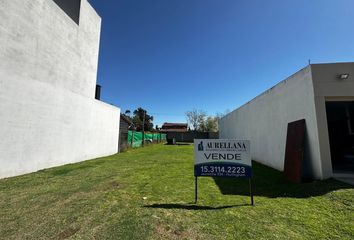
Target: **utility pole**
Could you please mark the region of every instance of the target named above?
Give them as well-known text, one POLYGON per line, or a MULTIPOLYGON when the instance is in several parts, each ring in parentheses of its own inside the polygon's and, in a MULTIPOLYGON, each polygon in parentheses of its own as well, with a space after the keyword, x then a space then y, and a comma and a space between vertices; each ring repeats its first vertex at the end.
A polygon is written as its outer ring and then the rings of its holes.
POLYGON ((143 119, 142 134, 143 132, 142 137, 142 146, 144 146, 145 138, 145 118, 146 112, 147 111, 143 110, 143 119))

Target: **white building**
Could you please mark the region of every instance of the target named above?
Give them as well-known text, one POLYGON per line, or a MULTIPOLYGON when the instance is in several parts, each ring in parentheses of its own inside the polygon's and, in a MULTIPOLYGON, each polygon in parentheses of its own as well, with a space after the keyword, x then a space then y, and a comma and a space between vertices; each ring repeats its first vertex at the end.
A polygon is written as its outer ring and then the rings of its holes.
POLYGON ((354 173, 354 63, 335 63, 333 64, 312 64, 303 69, 224 117, 220 121, 220 138, 228 138, 247 139, 251 140, 251 150, 253 159, 261 163, 282 171, 284 167, 284 161, 287 130, 287 123, 302 119, 306 120, 305 152, 303 173, 305 177, 311 177, 317 179, 324 179, 332 177, 338 173, 354 173))
POLYGON ((86 0, 7 0, 0 2, 0 137, 0 178, 18 175, 50 167, 113 154, 118 150, 119 121, 120 109, 102 102, 95 99, 95 92, 100 34, 101 19, 86 0))

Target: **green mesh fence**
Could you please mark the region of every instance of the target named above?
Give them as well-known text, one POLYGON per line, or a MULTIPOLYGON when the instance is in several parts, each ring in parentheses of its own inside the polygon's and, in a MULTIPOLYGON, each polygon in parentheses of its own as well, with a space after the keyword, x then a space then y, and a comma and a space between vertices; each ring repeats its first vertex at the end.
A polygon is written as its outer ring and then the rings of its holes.
POLYGON ((140 147, 142 144, 142 134, 141 132, 129 131, 128 132, 128 145, 134 148, 140 147), (133 141, 132 139, 133 137, 133 141))
MULTIPOLYGON (((142 146, 143 136, 142 132, 130 131, 128 131, 128 145, 134 148, 140 147, 142 146)), ((165 141, 166 139, 166 134, 156 133, 145 133, 145 143, 148 142, 158 142, 165 141)))
POLYGON ((145 133, 145 141, 152 141, 153 137, 153 134, 147 133, 145 133))

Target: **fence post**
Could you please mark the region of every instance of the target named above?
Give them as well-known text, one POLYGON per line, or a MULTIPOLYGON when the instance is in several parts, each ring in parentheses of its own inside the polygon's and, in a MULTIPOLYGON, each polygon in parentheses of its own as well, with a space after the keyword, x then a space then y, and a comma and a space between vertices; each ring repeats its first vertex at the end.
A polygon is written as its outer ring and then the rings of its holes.
POLYGON ((142 139, 142 145, 144 148, 145 136, 145 118, 146 112, 144 109, 143 114, 144 114, 143 117, 142 134, 143 132, 142 139))
POLYGON ((144 148, 145 135, 145 131, 143 131, 142 134, 142 145, 144 148))
POLYGON ((134 130, 132 130, 131 144, 132 149, 133 148, 134 134, 134 130))

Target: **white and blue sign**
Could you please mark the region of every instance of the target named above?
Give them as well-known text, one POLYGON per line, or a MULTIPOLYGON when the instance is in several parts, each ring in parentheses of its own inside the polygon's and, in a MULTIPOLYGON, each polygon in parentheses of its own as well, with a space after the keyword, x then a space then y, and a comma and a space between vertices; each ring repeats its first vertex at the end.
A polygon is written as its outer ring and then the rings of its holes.
POLYGON ((250 151, 250 141, 246 140, 215 139, 194 139, 194 176, 229 177, 241 177, 250 178, 252 175, 252 167, 250 151))

